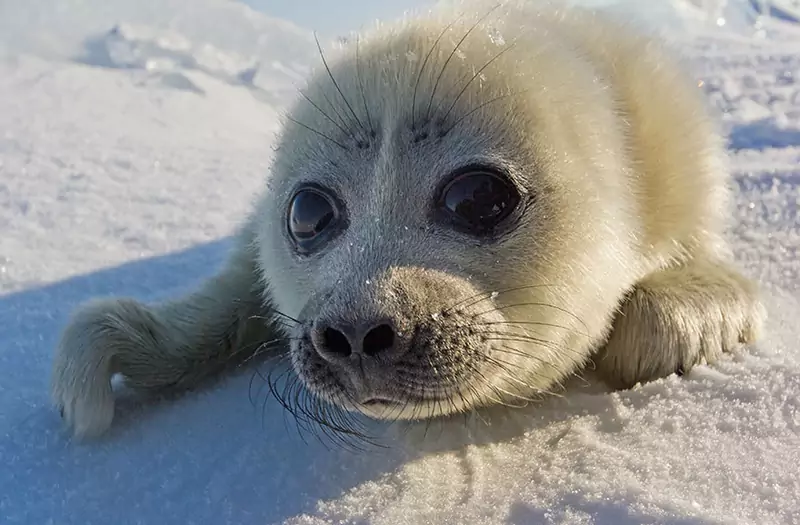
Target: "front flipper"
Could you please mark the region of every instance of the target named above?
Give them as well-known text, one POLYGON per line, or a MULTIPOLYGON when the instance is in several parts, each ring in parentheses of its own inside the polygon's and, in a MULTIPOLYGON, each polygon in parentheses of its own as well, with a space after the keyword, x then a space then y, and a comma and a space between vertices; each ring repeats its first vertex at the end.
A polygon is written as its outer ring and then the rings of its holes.
POLYGON ((614 321, 609 339, 594 359, 599 373, 612 387, 628 388, 638 383, 689 371, 695 364, 715 362, 723 352, 729 352, 755 339, 766 316, 765 310, 759 300, 756 285, 725 263, 693 260, 683 265, 653 273, 640 281, 625 299, 614 321))
POLYGON ((275 340, 279 335, 264 299, 256 270, 255 255, 250 236, 244 230, 226 264, 220 272, 202 284, 200 288, 184 297, 155 305, 145 305, 132 299, 118 298, 95 300, 79 308, 64 331, 56 351, 51 386, 53 400, 76 436, 96 436, 108 430, 113 418, 115 401, 111 385, 112 376, 118 373, 132 390, 149 391, 168 389, 184 390, 197 386, 205 379, 216 375, 233 363, 239 363, 256 353, 264 342, 275 340))

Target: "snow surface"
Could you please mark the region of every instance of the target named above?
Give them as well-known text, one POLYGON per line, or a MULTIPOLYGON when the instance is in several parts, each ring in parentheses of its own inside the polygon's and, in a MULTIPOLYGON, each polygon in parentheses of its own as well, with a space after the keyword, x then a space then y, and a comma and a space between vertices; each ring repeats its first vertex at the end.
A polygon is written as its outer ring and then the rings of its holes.
MULTIPOLYGON (((800 353, 798 349, 800 217, 800 32, 778 25, 761 38, 745 26, 699 30, 697 23, 670 25, 730 134, 732 183, 737 190, 731 236, 739 264, 763 284, 771 315, 766 335, 754 349, 678 378, 673 376, 627 392, 606 392, 596 383, 576 382, 565 395, 538 406, 495 415, 491 426, 476 420, 466 426, 382 430, 381 442, 390 447, 359 453, 299 439, 282 411, 249 372, 182 399, 150 404, 121 403, 112 433, 100 441, 81 444, 70 441, 46 396, 52 348, 70 309, 96 295, 130 295, 149 301, 184 291, 214 271, 226 253, 229 235, 264 182, 279 114, 297 80, 316 62, 308 32, 226 0, 0 0, 0 374, 0 524, 267 524, 371 523, 375 524, 552 523, 800 524, 800 353)), ((698 18, 684 1, 669 3, 674 20, 698 18)))

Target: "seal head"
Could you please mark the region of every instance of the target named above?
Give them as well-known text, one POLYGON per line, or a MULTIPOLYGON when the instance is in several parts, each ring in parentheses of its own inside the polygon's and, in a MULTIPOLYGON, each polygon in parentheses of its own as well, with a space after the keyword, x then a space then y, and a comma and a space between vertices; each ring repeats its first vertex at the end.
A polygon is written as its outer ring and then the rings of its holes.
POLYGON ((276 154, 268 192, 261 204, 259 239, 261 267, 276 308, 301 322, 290 330, 292 366, 309 389, 334 403, 384 417, 423 418, 492 403, 522 402, 549 389, 589 358, 591 345, 604 337, 619 296, 639 272, 628 242, 637 224, 626 220, 630 205, 619 173, 627 169, 619 154, 623 141, 607 90, 596 79, 596 69, 537 24, 525 28, 476 16, 471 19, 426 18, 407 22, 353 43, 315 75, 288 118, 276 154))

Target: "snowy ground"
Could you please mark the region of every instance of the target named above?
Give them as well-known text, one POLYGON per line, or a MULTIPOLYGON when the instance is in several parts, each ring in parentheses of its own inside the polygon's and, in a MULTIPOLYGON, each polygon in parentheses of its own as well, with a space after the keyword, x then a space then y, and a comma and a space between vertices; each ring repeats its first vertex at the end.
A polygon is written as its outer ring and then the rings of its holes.
MULTIPOLYGON (((424 442, 416 432, 383 437, 392 448, 359 454, 299 440, 279 409, 246 373, 212 389, 170 403, 122 407, 109 437, 83 446, 69 441, 46 397, 52 347, 68 312, 79 302, 99 294, 130 295, 149 300, 177 293, 211 273, 224 255, 231 229, 247 208, 267 171, 278 112, 315 57, 308 33, 225 0, 29 0, 0 0, 0 328, 0 524, 146 523, 215 524, 431 523, 800 524, 800 354, 798 350, 800 197, 800 37, 788 27, 764 39, 683 28, 678 36, 730 134, 736 219, 731 234, 739 262, 765 287, 771 318, 766 337, 747 354, 628 392, 607 393, 579 383, 563 398, 509 414, 489 428, 477 421, 466 430, 432 428, 424 442)), ((687 10, 673 10, 674 17, 690 19, 687 10)))

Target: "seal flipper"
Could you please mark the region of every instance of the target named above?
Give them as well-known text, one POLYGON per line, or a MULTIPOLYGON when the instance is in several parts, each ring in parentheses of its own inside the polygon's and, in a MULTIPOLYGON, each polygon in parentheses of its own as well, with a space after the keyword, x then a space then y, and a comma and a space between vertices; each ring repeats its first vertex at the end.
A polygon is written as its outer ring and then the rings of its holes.
POLYGON ((729 352, 755 339, 766 316, 765 309, 759 301, 756 286, 726 263, 699 259, 693 259, 681 265, 652 273, 637 283, 622 303, 605 346, 600 349, 594 359, 598 371, 605 381, 615 388, 629 388, 638 383, 665 377, 673 373, 688 373, 695 364, 714 362, 724 352, 729 352))
POLYGON ((56 352, 51 382, 52 397, 63 418, 77 437, 97 436, 107 430, 113 418, 114 406, 111 378, 118 373, 124 377, 127 386, 138 391, 185 390, 199 385, 202 381, 218 374, 233 363, 240 363, 258 352, 262 342, 274 340, 278 334, 256 270, 255 251, 248 225, 241 233, 231 256, 221 271, 185 297, 154 305, 145 305, 131 299, 119 298, 96 300, 85 305, 75 314, 63 333, 56 352))

